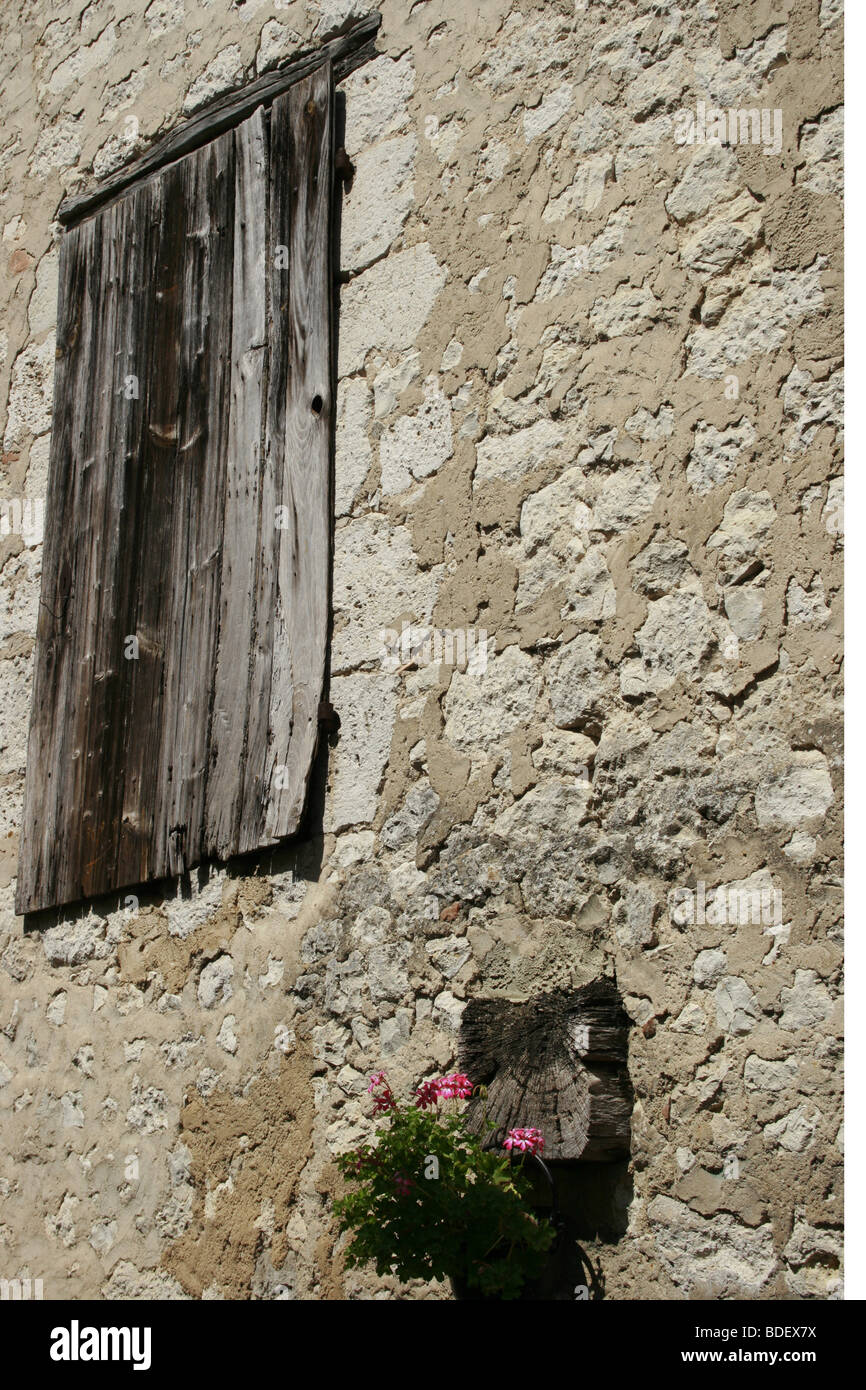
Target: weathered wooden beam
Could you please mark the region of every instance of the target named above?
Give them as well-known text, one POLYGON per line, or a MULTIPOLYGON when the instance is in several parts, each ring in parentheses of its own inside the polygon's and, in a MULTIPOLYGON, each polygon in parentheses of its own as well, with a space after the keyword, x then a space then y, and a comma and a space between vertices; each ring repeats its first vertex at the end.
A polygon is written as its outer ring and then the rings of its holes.
POLYGON ((469 1125, 481 1134, 486 1120, 492 1120, 502 1139, 509 1128, 536 1126, 545 1136, 545 1159, 600 1161, 621 1159, 629 1153, 632 1094, 626 1066, 628 1020, 616 988, 609 980, 599 980, 574 991, 558 990, 521 1003, 498 998, 469 1000, 463 1015, 460 1032, 460 1063, 474 1084, 487 1087, 486 1101, 476 1096, 469 1106, 469 1125))
POLYGON ((376 55, 375 39, 381 24, 381 14, 375 10, 340 36, 317 48, 304 51, 284 66, 210 103, 184 123, 156 140, 149 150, 109 176, 95 188, 63 200, 56 215, 63 226, 77 221, 121 193, 132 184, 203 145, 247 118, 260 106, 269 106, 292 86, 326 63, 330 63, 334 82, 338 83, 358 67, 376 55))

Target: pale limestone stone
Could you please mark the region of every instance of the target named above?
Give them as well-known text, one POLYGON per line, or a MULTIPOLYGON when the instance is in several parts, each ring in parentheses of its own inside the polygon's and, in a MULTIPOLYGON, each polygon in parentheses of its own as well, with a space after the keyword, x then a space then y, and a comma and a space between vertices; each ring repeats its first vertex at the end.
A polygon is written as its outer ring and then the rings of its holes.
POLYGON ((227 1002, 233 995, 232 981, 234 974, 234 964, 230 956, 222 955, 203 966, 199 979, 197 992, 200 1005, 207 1009, 212 1008, 218 1002, 227 1002))
POLYGON ((109 24, 92 43, 78 47, 74 53, 56 67, 44 87, 40 89, 40 97, 56 96, 74 84, 83 84, 92 73, 101 71, 109 62, 117 40, 115 24, 109 24))
POLYGON ((256 59, 256 71, 259 75, 278 65, 285 59, 303 48, 303 38, 287 25, 276 19, 271 19, 266 22, 261 31, 256 59))
POLYGON ((758 101, 764 83, 769 73, 783 61, 787 54, 788 29, 785 25, 777 24, 744 48, 737 48, 733 58, 723 59, 718 46, 702 48, 695 57, 694 74, 698 90, 712 105, 724 108, 750 107, 767 104, 758 101))
POLYGON ((596 744, 586 735, 567 730, 545 729, 541 746, 532 751, 532 765, 543 773, 553 773, 560 777, 570 776, 582 781, 590 781, 590 768, 596 752, 596 744))
POLYGON ((805 122, 800 130, 799 141, 799 150, 806 162, 805 169, 797 170, 797 183, 817 194, 834 194, 841 198, 844 186, 843 153, 844 132, 843 109, 839 106, 821 114, 816 122, 805 122))
POLYGON ((598 274, 621 258, 626 234, 631 227, 633 218, 632 209, 626 206, 613 211, 608 219, 604 229, 587 246, 585 259, 586 269, 592 274, 598 274))
POLYGON ((389 817, 380 830, 380 840, 390 849, 397 849, 405 846, 416 839, 439 806, 439 798, 427 779, 421 779, 412 786, 399 810, 389 817))
POLYGON ((64 1129, 73 1128, 82 1128, 85 1123, 85 1115, 82 1106, 82 1092, 67 1092, 60 1097, 61 1113, 61 1124, 64 1129))
POLYGON ((569 780, 547 782, 534 787, 497 817, 493 826, 493 833, 510 845, 519 844, 536 849, 541 837, 549 837, 552 828, 559 834, 574 834, 582 822, 591 790, 590 783, 569 780))
POLYGON ((764 1127, 763 1132, 765 1140, 773 1145, 777 1144, 791 1153, 801 1153, 810 1147, 814 1140, 815 1133, 822 1118, 820 1111, 812 1105, 800 1105, 777 1121, 764 1127))
MULTIPOLYGON (((655 923, 658 907, 657 893, 652 885, 644 883, 627 883, 619 901, 615 906, 612 916, 617 938, 621 946, 635 951, 654 944, 655 939, 655 923)), ((702 1017, 701 1032, 706 1023, 702 1017)))
POLYGON ((824 589, 820 575, 815 575, 805 589, 794 577, 789 582, 786 594, 786 611, 789 624, 793 627, 800 625, 826 626, 831 619, 831 612, 825 601, 824 589))
POLYGON ((151 37, 157 38, 172 29, 181 27, 185 20, 184 0, 151 0, 144 13, 144 17, 151 37))
POLYGON ((456 1033, 460 1026, 460 1020, 466 1005, 466 999, 458 999, 448 990, 442 990, 441 994, 436 995, 432 1012, 432 1020, 436 1027, 440 1027, 448 1033, 456 1033))
POLYGON ((817 750, 794 753, 791 764, 761 781, 755 793, 755 811, 759 827, 776 830, 796 827, 802 823, 822 818, 834 799, 832 784, 826 757, 817 750))
POLYGON ((648 1205, 647 1214, 660 1257, 677 1286, 687 1292, 696 1288, 713 1290, 716 1297, 753 1297, 767 1286, 776 1268, 776 1257, 771 1223, 749 1228, 727 1212, 720 1212, 710 1217, 704 1217, 693 1211, 684 1203, 667 1196, 657 1196, 648 1205))
POLYGON ((168 1099, 165 1091, 143 1084, 137 1073, 132 1079, 131 1102, 126 1114, 126 1123, 144 1135, 149 1135, 168 1128, 168 1099))
POLYGON ((739 464, 741 456, 753 445, 757 436, 752 422, 743 416, 739 421, 720 430, 704 421, 699 421, 695 428, 694 442, 686 471, 690 488, 699 495, 703 495, 728 480, 739 464))
POLYGON ((722 274, 737 262, 745 259, 758 243, 761 234, 762 224, 757 202, 749 194, 743 194, 728 206, 724 217, 708 222, 686 239, 681 248, 682 259, 695 273, 711 276, 722 274))
POLYGON ((745 641, 755 641, 759 636, 763 626, 764 595, 762 589, 754 585, 740 585, 725 591, 725 611, 732 628, 737 637, 745 641))
POLYGON ((599 707, 603 689, 603 668, 600 652, 600 641, 596 633, 582 633, 560 648, 550 661, 548 677, 548 686, 554 723, 560 728, 566 729, 579 725, 589 712, 599 707))
POLYGON ((446 280, 446 270, 437 262, 426 242, 394 254, 378 262, 341 289, 340 352, 339 373, 342 377, 360 371, 368 351, 375 347, 384 352, 411 348, 430 314, 436 299, 446 280))
POLYGON ((55 328, 58 290, 58 248, 52 247, 40 260, 36 273, 36 281, 28 306, 28 324, 32 335, 37 338, 55 328))
POLYGON ((691 571, 688 549, 684 543, 669 538, 653 541, 643 549, 632 562, 633 585, 638 592, 656 599, 676 588, 691 571))
POLYGON ((391 428, 383 434, 380 445, 381 483, 383 495, 390 495, 404 491, 415 480, 421 480, 436 472, 453 454, 452 441, 451 406, 449 400, 443 395, 437 379, 431 376, 425 384, 425 400, 414 415, 400 417, 391 428))
POLYGON ((91 914, 85 917, 69 919, 47 929, 43 934, 42 943, 46 958, 53 965, 61 964, 71 966, 80 964, 90 959, 103 957, 108 953, 109 947, 105 939, 105 923, 91 914))
POLYGON ((551 261, 539 284, 535 296, 536 302, 547 302, 565 292, 572 283, 583 278, 588 270, 589 248, 584 246, 568 248, 553 244, 551 248, 551 261))
POLYGON ((349 675, 335 676, 331 683, 331 699, 341 718, 340 740, 335 752, 333 773, 326 816, 326 828, 334 832, 373 821, 378 807, 378 793, 391 745, 392 732, 396 714, 396 679, 380 673, 358 672, 349 675))
POLYGON ((417 350, 403 354, 395 366, 386 363, 378 371, 373 381, 374 401, 374 412, 377 420, 391 413, 397 406, 400 396, 420 375, 420 354, 417 350))
POLYGON ((570 185, 558 196, 549 201, 542 215, 543 221, 556 223, 572 220, 577 214, 594 212, 601 202, 605 189, 615 178, 614 161, 608 152, 588 159, 582 163, 570 185))
POLYGON ((646 442, 657 442, 671 436, 674 426, 674 411, 669 405, 662 405, 654 414, 643 407, 639 407, 625 422, 625 430, 646 442))
POLYGON ((524 503, 520 515, 520 532, 526 554, 531 556, 542 545, 551 541, 560 532, 568 532, 568 538, 572 539, 574 532, 588 531, 592 516, 589 508, 584 501, 587 489, 586 476, 579 467, 569 469, 553 482, 529 496, 524 503))
POLYGON ((409 120, 409 102, 416 81, 410 50, 397 59, 384 54, 352 73, 342 85, 346 95, 347 113, 346 128, 347 152, 353 157, 374 142, 406 128, 409 120))
POLYGON ((820 11, 820 24, 822 29, 830 28, 843 18, 844 10, 844 0, 821 0, 820 11))
POLYGON ((724 950, 717 948, 713 948, 700 951, 695 960, 692 973, 695 984, 700 988, 709 988, 715 986, 725 974, 727 967, 727 956, 724 950))
POLYGON ((720 525, 707 541, 707 552, 720 551, 720 567, 728 578, 738 580, 754 559, 762 554, 776 518, 776 509, 768 491, 755 492, 742 488, 728 499, 720 525))
POLYGON ((707 1017, 705 1009, 698 998, 691 998, 685 1005, 679 1014, 670 1024, 672 1031, 679 1033, 685 1033, 700 1035, 705 1032, 707 1025, 707 1017))
MULTIPOLYGON (((801 1217, 796 1220, 790 1237, 781 1255, 788 1266, 786 1277, 792 1292, 802 1299, 838 1300, 842 1298, 842 1285, 841 1268, 843 1256, 843 1245, 840 1231, 811 1225, 801 1217)), ((822 7, 822 22, 825 13, 822 7)))
POLYGON ((761 1012, 753 993, 745 980, 740 977, 727 976, 720 981, 714 992, 717 1022, 720 1029, 729 1036, 737 1036, 750 1032, 761 1017, 761 1012))
POLYGON ((793 987, 782 989, 780 996, 783 1011, 779 1021, 779 1028, 792 1032, 807 1028, 813 1028, 826 1020, 832 1009, 833 1003, 829 992, 814 970, 796 970, 793 987))
POLYGON ((477 460, 473 480, 473 488, 487 481, 514 482, 541 466, 563 441, 564 432, 561 426, 546 418, 542 418, 526 428, 509 435, 488 435, 478 443, 476 453, 477 460))
POLYGON ((783 846, 783 852, 793 862, 799 864, 807 864, 813 862, 816 855, 818 846, 815 837, 799 830, 794 832, 789 842, 783 846))
POLYGON ((47 178, 54 171, 68 168, 78 162, 83 142, 84 124, 83 113, 77 116, 62 114, 53 122, 42 130, 37 140, 30 166, 30 174, 37 178, 47 178))
POLYGON ((607 533, 623 531, 650 514, 660 490, 659 481, 651 466, 645 462, 629 465, 620 465, 616 472, 600 481, 594 489, 595 498, 593 502, 591 528, 607 533))
POLYGON ((534 713, 540 691, 540 679, 532 658, 515 646, 509 646, 499 655, 487 656, 485 671, 480 669, 480 663, 473 658, 465 672, 455 671, 443 703, 446 739, 460 750, 481 754, 500 748, 505 737, 521 726, 529 723, 534 713))
POLYGON ((377 1003, 384 1001, 397 1002, 409 988, 409 980, 406 964, 412 949, 410 942, 402 941, 373 947, 370 951, 367 960, 366 975, 371 997, 377 1003))
POLYGON ((458 366, 462 358, 464 349, 463 344, 453 337, 446 347, 442 357, 440 367, 441 371, 446 372, 452 370, 458 366))
POLYGON ((417 140, 413 133, 383 141, 361 151, 356 157, 356 170, 351 191, 344 197, 341 221, 341 266, 348 270, 362 270, 387 251, 401 232, 414 200, 414 174, 417 140))
POLYGON ((342 517, 350 513, 357 494, 366 477, 372 462, 372 448, 368 434, 372 404, 371 393, 364 377, 343 379, 338 383, 335 455, 335 516, 342 517))
POLYGON ((369 9, 364 0, 309 0, 308 6, 315 23, 313 38, 317 41, 324 41, 343 31, 356 21, 369 13, 369 9))
POLYGON ((786 1090, 795 1084, 799 1068, 795 1058, 787 1058, 780 1060, 765 1059, 754 1053, 747 1057, 744 1068, 744 1081, 747 1089, 768 1092, 776 1092, 786 1090))
POLYGON ((444 937, 428 940, 425 944, 425 949, 435 967, 445 979, 450 979, 457 974, 472 956, 472 948, 467 938, 455 937, 444 937))
POLYGON ((766 281, 749 285, 724 314, 716 327, 699 326, 689 335, 686 374, 711 379, 721 378, 728 369, 755 356, 766 354, 782 345, 790 330, 823 308, 824 293, 819 280, 826 260, 819 256, 813 265, 803 271, 769 271, 766 281))
POLYGON ((699 147, 673 191, 667 197, 665 205, 671 216, 681 223, 687 223, 735 197, 742 186, 742 178, 734 150, 718 144, 710 144, 699 147))
POLYGON ((339 673, 364 663, 381 662, 386 654, 386 632, 399 630, 401 617, 408 617, 411 621, 429 623, 441 580, 442 566, 435 566, 425 571, 419 571, 408 528, 402 526, 392 527, 384 516, 374 513, 340 527, 335 535, 334 558, 333 602, 336 628, 332 645, 332 669, 339 673))
POLYGON ((235 1031, 236 1016, 228 1013, 224 1019, 217 1035, 217 1044, 230 1055, 234 1055, 238 1049, 238 1041, 235 1031))
POLYGON ((240 84, 244 74, 244 66, 240 45, 230 44, 221 50, 211 61, 204 70, 192 83, 183 102, 183 114, 189 114, 212 99, 240 84))
POLYGON ((594 545, 576 563, 568 566, 565 577, 566 591, 566 602, 560 611, 562 619, 572 619, 580 622, 589 621, 600 621, 616 614, 616 589, 607 563, 604 545, 594 545))
POLYGON ((600 337, 608 339, 638 334, 646 330, 650 323, 659 316, 661 306, 649 286, 635 287, 627 286, 617 290, 610 296, 602 296, 595 300, 590 311, 590 322, 600 337))
POLYGON ((784 385, 782 396, 785 414, 794 418, 794 423, 786 437, 786 454, 794 458, 806 451, 819 431, 825 426, 830 426, 837 432, 841 430, 843 417, 844 383, 842 370, 831 374, 824 380, 815 380, 808 370, 794 367, 784 385))
POLYGON ((713 630, 707 605, 699 595, 683 590, 677 590, 649 604, 648 618, 634 637, 642 655, 623 661, 620 682, 623 695, 637 695, 667 689, 681 675, 690 679, 696 677, 712 642, 713 630))
POLYGON ((380 1027, 380 1045, 383 1056, 390 1056, 399 1051, 409 1040, 412 1022, 412 1012, 407 1009, 401 1009, 392 1017, 381 1020, 380 1027))
POLYGON ((523 119, 524 137, 527 143, 546 133, 560 121, 573 104, 573 87, 566 83, 547 93, 537 107, 524 111, 523 119))

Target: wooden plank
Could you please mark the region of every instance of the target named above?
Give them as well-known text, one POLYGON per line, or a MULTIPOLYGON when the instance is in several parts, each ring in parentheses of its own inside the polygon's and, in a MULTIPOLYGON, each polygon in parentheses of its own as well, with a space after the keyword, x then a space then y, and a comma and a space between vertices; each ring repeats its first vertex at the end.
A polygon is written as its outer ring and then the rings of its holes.
MULTIPOLYGON (((244 784, 245 753, 251 701, 251 646, 260 546, 271 537, 273 527, 262 536, 262 445, 267 346, 267 206, 265 113, 261 109, 234 132, 236 180, 233 239, 234 253, 231 319, 231 376, 228 410, 224 527, 218 643, 211 724, 204 851, 223 859, 237 852, 244 784)), ((252 705, 267 708, 267 700, 258 684, 252 705)))
POLYGON ((170 445, 174 482, 170 555, 170 614, 166 646, 163 729, 154 830, 154 873, 176 874, 200 860, 202 852, 210 713, 218 625, 229 407, 230 355, 235 216, 235 141, 231 131, 182 161, 180 198, 185 216, 178 272, 182 314, 178 360, 178 410, 170 445))
POLYGON ((288 312, 274 316, 274 334, 286 333, 288 365, 283 419, 272 391, 268 406, 276 405, 275 429, 282 428, 282 474, 278 497, 280 528, 276 531, 279 544, 263 824, 258 829, 258 839, 271 840, 294 833, 300 824, 318 731, 318 709, 323 689, 327 633, 330 553, 330 447, 333 409, 331 371, 331 201, 333 185, 333 88, 329 63, 273 103, 271 132, 288 125, 290 181, 275 160, 271 168, 271 197, 279 200, 279 216, 272 229, 289 248, 288 312))
POLYGON ((69 727, 63 717, 75 676, 75 658, 70 637, 75 606, 74 569, 80 553, 75 532, 75 501, 79 488, 85 452, 79 446, 86 424, 88 398, 85 386, 92 378, 91 369, 95 347, 93 277, 99 229, 91 223, 68 234, 61 243, 59 274, 62 286, 57 332, 55 383, 46 523, 43 550, 42 581, 37 629, 37 647, 27 755, 21 846, 16 887, 16 912, 28 912, 52 902, 64 872, 63 805, 59 788, 65 766, 69 727))
POLYGON ((294 84, 304 79, 325 63, 331 63, 335 81, 340 81, 362 63, 375 55, 375 38, 381 23, 381 15, 375 10, 343 34, 318 48, 303 52, 283 67, 217 99, 177 128, 157 140, 149 150, 107 178, 93 190, 64 200, 58 211, 58 220, 65 225, 85 216, 132 184, 206 143, 247 118, 260 106, 268 106, 294 84))

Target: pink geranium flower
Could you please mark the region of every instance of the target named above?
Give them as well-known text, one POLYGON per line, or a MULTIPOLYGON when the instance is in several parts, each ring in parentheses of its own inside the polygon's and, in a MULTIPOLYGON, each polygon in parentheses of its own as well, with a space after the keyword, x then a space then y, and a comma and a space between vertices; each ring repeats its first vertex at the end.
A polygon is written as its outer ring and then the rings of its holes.
POLYGON ((416 1107, 425 1109, 437 1104, 438 1100, 459 1099, 466 1099, 472 1096, 472 1084, 465 1074, 454 1073, 444 1077, 424 1082, 416 1091, 416 1107))
POLYGON ((472 1091, 472 1086, 466 1074, 455 1073, 442 1078, 438 1084, 440 1098, 445 1099, 458 1098, 463 1099, 471 1097, 472 1091))
POLYGON ((509 1150, 516 1150, 533 1154, 540 1154, 544 1147, 544 1138, 540 1131, 534 1127, 510 1129, 504 1142, 503 1147, 509 1150))

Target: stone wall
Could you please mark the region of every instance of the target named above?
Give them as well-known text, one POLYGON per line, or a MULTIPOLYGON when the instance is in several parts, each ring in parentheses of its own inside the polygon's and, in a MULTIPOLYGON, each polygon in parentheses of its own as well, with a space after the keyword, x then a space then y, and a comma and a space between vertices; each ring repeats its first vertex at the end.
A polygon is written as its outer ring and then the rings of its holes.
POLYGON ((335 1153, 370 1133, 367 1075, 383 1065, 400 1088, 453 1063, 463 1002, 476 994, 526 999, 547 988, 615 976, 632 1021, 633 1142, 620 1237, 592 1243, 610 1298, 839 1297, 841 1114, 841 0, 415 0, 384 0, 379 57, 345 81, 347 146, 357 171, 343 208, 331 699, 343 725, 316 769, 312 839, 258 860, 201 873, 191 885, 89 904, 26 926, 13 912, 50 427, 60 199, 110 171, 198 106, 366 12, 358 0, 4 0, 0 131, 2 527, 0 538, 0 1108, 0 1277, 42 1277, 46 1297, 358 1298, 407 1295, 395 1282, 344 1270, 329 1213, 335 1153))

